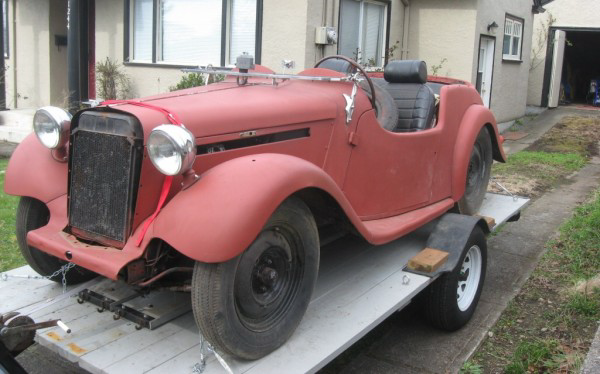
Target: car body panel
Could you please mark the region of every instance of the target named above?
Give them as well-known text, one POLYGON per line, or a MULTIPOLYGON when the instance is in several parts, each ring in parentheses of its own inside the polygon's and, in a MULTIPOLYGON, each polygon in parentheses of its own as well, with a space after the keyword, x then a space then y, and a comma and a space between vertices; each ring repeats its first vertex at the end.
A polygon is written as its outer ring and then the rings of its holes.
MULTIPOLYGON (((142 231, 142 225, 156 209, 165 177, 154 167, 144 149, 131 235, 121 249, 81 241, 67 232, 67 165, 54 160, 51 153, 31 135, 16 149, 7 171, 6 194, 34 197, 46 203, 51 215, 48 225, 28 233, 27 240, 30 245, 63 259, 72 256, 70 261, 110 278, 117 279, 121 270, 130 262, 141 257, 151 240, 160 239, 191 259, 206 262, 223 262, 239 254, 254 240, 269 217, 286 198, 306 189, 313 189, 332 197, 359 234, 372 244, 383 244, 404 235, 448 211, 463 194, 469 155, 474 140, 482 126, 490 126, 495 159, 503 162, 502 139, 498 134, 494 118, 471 85, 442 80, 437 125, 431 129, 412 133, 393 133, 381 128, 367 94, 361 89, 357 91, 353 119, 347 124, 344 95, 352 92, 352 83, 287 80, 273 86, 271 79, 249 78, 249 84, 241 87, 229 77, 225 82, 154 96, 143 100, 176 115, 195 136, 199 152, 192 168, 200 178, 188 188, 182 189, 182 176, 175 177, 164 207, 149 226, 140 246, 135 244, 142 231), (257 141, 243 141, 248 137, 257 141)), ((124 103, 91 110, 131 114, 142 126, 146 141, 153 127, 170 122, 163 112, 124 103)), ((340 73, 322 69, 308 69, 304 74, 341 77, 340 73)), ((74 129, 81 112, 72 119, 74 129)))

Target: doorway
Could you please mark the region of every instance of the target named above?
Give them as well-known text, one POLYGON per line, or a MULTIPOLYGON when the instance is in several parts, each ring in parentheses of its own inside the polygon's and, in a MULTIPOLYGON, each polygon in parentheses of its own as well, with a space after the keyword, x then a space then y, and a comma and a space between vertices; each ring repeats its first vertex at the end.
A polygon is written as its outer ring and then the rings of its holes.
POLYGON ((482 35, 480 40, 477 75, 476 82, 476 89, 480 94, 485 107, 490 108, 491 100, 492 84, 495 49, 495 38, 482 35))
POLYGON ((594 98, 600 95, 598 92, 591 93, 592 81, 600 82, 600 28, 564 28, 551 28, 549 32, 548 49, 547 53, 542 94, 542 106, 553 107, 566 104, 587 105, 595 105, 594 98))

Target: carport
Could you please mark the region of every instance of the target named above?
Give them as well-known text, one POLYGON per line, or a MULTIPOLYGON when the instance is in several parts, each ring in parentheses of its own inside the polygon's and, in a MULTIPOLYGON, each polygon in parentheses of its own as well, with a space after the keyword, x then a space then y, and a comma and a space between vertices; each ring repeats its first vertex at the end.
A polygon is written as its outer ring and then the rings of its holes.
POLYGON ((600 28, 575 28, 553 27, 549 30, 548 44, 542 96, 542 106, 554 107, 563 103, 570 103, 585 104, 590 103, 590 80, 595 79, 600 79, 600 28))

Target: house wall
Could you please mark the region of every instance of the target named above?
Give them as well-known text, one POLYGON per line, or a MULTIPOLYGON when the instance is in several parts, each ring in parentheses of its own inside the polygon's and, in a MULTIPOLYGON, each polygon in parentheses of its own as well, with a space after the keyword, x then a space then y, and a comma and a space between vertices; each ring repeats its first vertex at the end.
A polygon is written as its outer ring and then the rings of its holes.
POLYGON ((477 19, 475 30, 475 37, 474 52, 472 56, 472 63, 473 69, 469 80, 475 83, 477 74, 479 41, 481 35, 488 35, 496 38, 494 58, 494 65, 490 108, 493 112, 498 122, 504 122, 521 117, 525 114, 528 87, 527 85, 530 65, 531 41, 533 26, 532 3, 528 1, 516 0, 478 0, 477 19), (503 46, 504 26, 506 13, 524 20, 521 62, 503 60, 503 46), (495 21, 499 26, 492 35, 488 30, 487 26, 495 21))
POLYGON ((51 104, 50 93, 50 45, 49 2, 36 0, 9 1, 9 57, 5 62, 7 67, 6 76, 6 89, 7 107, 12 108, 33 108, 51 104), (19 27, 15 31, 15 26, 19 27))
POLYGON ((528 83, 529 88, 527 100, 528 105, 541 105, 544 74, 545 70, 548 32, 548 24, 551 16, 555 19, 552 27, 579 27, 600 28, 600 2, 593 0, 558 0, 544 6, 547 12, 534 16, 534 27, 532 47, 532 53, 531 70, 528 83))
POLYGON ((437 75, 447 76, 468 81, 472 81, 474 67, 473 58, 475 48, 474 39, 477 17, 477 0, 450 1, 445 0, 418 0, 410 2, 410 20, 408 54, 409 59, 417 59, 424 60, 427 64, 431 74, 433 65, 442 65, 437 75))
MULTIPOLYGON (((339 20, 339 0, 287 0, 284 7, 279 0, 263 0, 263 19, 261 64, 279 72, 283 72, 282 60, 293 60, 296 67, 285 72, 295 73, 312 66, 324 56, 337 54, 337 45, 323 46, 316 45, 314 41, 316 27, 324 25, 337 27, 339 20)), ((124 22, 124 0, 105 0, 96 2, 96 61, 100 62, 108 58, 119 62, 123 62, 124 22)), ((146 96, 167 91, 169 87, 177 83, 183 74, 180 68, 166 65, 143 66, 138 64, 126 64, 122 69, 132 80, 132 96, 146 96)), ((391 46, 397 41, 402 41, 404 6, 401 0, 390 0, 391 11, 390 34, 389 38, 391 46)), ((395 57, 399 57, 399 48, 395 57)))

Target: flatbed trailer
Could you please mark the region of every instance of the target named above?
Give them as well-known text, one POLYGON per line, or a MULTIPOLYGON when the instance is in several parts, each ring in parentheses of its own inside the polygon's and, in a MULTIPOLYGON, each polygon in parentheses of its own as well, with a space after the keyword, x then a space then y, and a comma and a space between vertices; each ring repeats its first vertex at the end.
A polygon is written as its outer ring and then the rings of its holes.
MULTIPOLYGON (((214 354, 207 355, 204 366, 199 365, 202 353, 199 333, 189 308, 189 297, 180 298, 174 293, 151 294, 122 304, 136 309, 150 319, 162 316, 157 310, 170 311, 169 321, 155 329, 141 328, 135 323, 107 311, 101 313, 96 305, 77 302, 78 293, 84 289, 119 293, 123 286, 108 279, 96 279, 82 285, 67 287, 67 294, 62 294, 62 286, 52 281, 16 277, 36 274, 27 266, 7 272, 9 276, 0 281, 0 314, 17 310, 32 317, 36 322, 59 318, 68 325, 72 332, 68 333, 57 327, 37 331, 36 342, 93 373, 183 373, 187 372, 222 373, 227 371, 214 354)), ((393 313, 405 307, 420 292, 437 278, 408 272, 404 269, 409 260, 422 250, 436 221, 413 233, 388 244, 376 247, 356 237, 347 236, 323 247, 318 280, 310 305, 301 323, 290 339, 281 347, 264 358, 254 361, 246 361, 223 355, 222 359, 233 373, 297 373, 316 372, 393 313)), ((495 228, 518 215, 529 199, 488 193, 480 213, 495 220, 495 228)))

